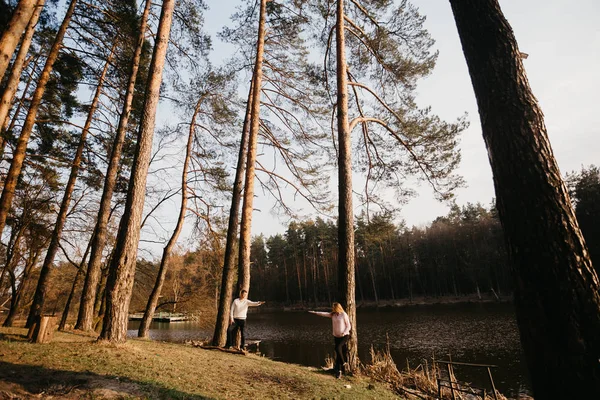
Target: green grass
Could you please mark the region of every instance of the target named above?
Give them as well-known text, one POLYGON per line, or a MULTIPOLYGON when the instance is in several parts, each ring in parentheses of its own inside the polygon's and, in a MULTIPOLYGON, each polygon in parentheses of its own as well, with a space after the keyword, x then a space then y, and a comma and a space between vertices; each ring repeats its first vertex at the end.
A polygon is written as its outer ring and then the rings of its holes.
POLYGON ((362 377, 349 377, 338 380, 318 369, 277 362, 254 355, 243 356, 208 350, 182 345, 141 340, 132 340, 120 345, 93 342, 94 337, 72 333, 56 333, 51 344, 31 344, 25 341, 26 330, 17 328, 0 328, 0 399, 3 392, 22 396, 45 394, 65 398, 95 398, 210 399, 246 398, 251 399, 389 399, 398 397, 384 385, 362 377))

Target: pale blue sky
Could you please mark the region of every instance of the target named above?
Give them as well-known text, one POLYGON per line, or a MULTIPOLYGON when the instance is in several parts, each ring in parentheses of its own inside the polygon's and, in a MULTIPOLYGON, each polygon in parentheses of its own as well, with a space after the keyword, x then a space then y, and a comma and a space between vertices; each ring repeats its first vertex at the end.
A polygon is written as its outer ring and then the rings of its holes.
MULTIPOLYGON (((600 80, 597 72, 600 68, 600 3, 593 0, 570 2, 562 0, 499 0, 506 17, 513 28, 521 50, 530 56, 524 62, 531 86, 542 107, 553 148, 563 174, 592 163, 599 164, 600 128, 595 119, 599 106, 600 80)), ((418 87, 418 100, 421 106, 431 105, 435 113, 450 121, 467 111, 471 126, 461 137, 462 162, 458 171, 465 179, 468 187, 456 191, 456 202, 461 205, 467 202, 481 202, 487 205, 494 196, 491 172, 481 132, 476 102, 448 0, 412 0, 413 4, 427 17, 426 27, 436 41, 435 48, 440 51, 437 66, 431 76, 423 80, 418 87)), ((448 207, 435 201, 428 187, 421 185, 418 189, 420 195, 403 208, 400 215, 410 225, 423 225, 448 212, 448 207)), ((229 21, 229 16, 240 1, 232 0, 217 2, 208 0, 207 29, 213 33, 229 21)), ((263 209, 253 230, 267 234, 284 231, 285 219, 280 222, 263 209)), ((215 55, 227 55, 231 49, 215 39, 215 55)), ((258 200, 259 207, 267 205, 258 200)), ((338 186, 334 180, 331 186, 338 186)))

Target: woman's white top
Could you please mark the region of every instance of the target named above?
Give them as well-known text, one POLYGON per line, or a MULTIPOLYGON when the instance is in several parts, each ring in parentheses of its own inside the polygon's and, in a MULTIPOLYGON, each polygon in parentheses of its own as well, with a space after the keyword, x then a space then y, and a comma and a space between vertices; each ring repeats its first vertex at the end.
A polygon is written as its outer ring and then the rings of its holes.
POLYGON ((317 315, 331 318, 332 320, 333 336, 340 338, 349 334, 351 329, 351 324, 348 316, 346 312, 339 313, 327 312, 313 312, 317 315))
POLYGON ((231 318, 238 319, 247 319, 247 311, 249 306, 260 306, 260 302, 254 302, 247 299, 242 299, 236 298, 233 302, 231 308, 230 314, 231 318))

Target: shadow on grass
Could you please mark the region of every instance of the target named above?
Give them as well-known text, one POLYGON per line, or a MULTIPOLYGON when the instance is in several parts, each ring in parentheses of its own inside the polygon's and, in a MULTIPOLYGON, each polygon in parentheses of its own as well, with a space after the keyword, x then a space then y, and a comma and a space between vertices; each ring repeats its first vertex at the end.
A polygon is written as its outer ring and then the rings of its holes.
POLYGON ((27 336, 26 334, 14 333, 6 333, 2 332, 4 333, 0 333, 0 341, 13 341, 24 342, 28 341, 27 336))
POLYGON ((202 400, 211 398, 195 394, 191 394, 168 388, 158 384, 137 381, 115 376, 108 376, 85 372, 76 372, 50 369, 38 366, 14 364, 0 361, 0 395, 7 393, 15 395, 19 398, 27 398, 31 396, 52 396, 64 399, 92 398, 96 399, 106 397, 112 398, 177 399, 202 400))

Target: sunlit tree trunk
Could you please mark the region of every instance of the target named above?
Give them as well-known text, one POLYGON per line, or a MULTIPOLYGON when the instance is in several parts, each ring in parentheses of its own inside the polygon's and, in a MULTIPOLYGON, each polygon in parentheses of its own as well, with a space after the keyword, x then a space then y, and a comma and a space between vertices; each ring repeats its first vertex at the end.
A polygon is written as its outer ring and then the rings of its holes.
MULTIPOLYGON (((9 134, 13 132, 20 115, 21 111, 24 106, 29 94, 29 90, 32 84, 35 83, 33 74, 30 74, 26 82, 21 95, 11 119, 10 112, 6 116, 0 129, 1 136, 0 139, 0 158, 4 159, 5 149, 8 140, 9 134)), ((34 57, 32 70, 36 70, 41 56, 39 55, 34 57)), ((2 177, 2 183, 4 178, 2 177)))
POLYGON ((17 54, 11 68, 9 77, 8 77, 4 91, 0 100, 0 122, 2 131, 0 137, 0 159, 2 158, 5 146, 5 130, 8 125, 8 117, 11 106, 20 81, 21 76, 27 55, 35 30, 36 26, 44 4, 45 0, 39 0, 26 28, 25 33, 17 54))
POLYGON ((252 98, 251 115, 251 121, 248 146, 248 153, 246 159, 246 170, 241 222, 240 233, 239 265, 238 284, 240 288, 249 291, 250 285, 250 264, 251 232, 254 192, 255 168, 257 153, 257 149, 258 135, 260 123, 260 98, 262 86, 264 46, 266 32, 265 28, 266 14, 266 6, 267 0, 261 0, 258 32, 257 47, 252 98))
POLYGON ((338 164, 339 210, 338 234, 339 238, 339 279, 338 283, 339 297, 349 317, 352 327, 348 348, 348 364, 351 371, 355 371, 358 366, 355 288, 354 229, 354 222, 352 192, 351 134, 349 127, 348 112, 348 79, 345 46, 344 13, 344 0, 338 0, 337 5, 336 38, 336 67, 337 89, 337 112, 338 146, 339 155, 338 164))
POLYGON ((221 284, 215 329, 212 342, 213 346, 224 346, 227 338, 227 329, 229 324, 230 314, 230 307, 233 300, 233 283, 235 272, 235 252, 236 248, 241 198, 243 187, 245 164, 247 152, 249 133, 253 90, 254 74, 252 80, 247 101, 245 118, 243 124, 240 142, 240 146, 232 195, 225 249, 221 284))
POLYGON ((0 235, 4 229, 8 213, 11 207, 17 183, 26 154, 26 150, 29 139, 34 127, 35 122, 40 105, 55 62, 58 56, 62 43, 65 34, 76 6, 78 0, 72 0, 61 25, 58 31, 43 69, 31 101, 30 107, 15 149, 13 153, 12 161, 8 172, 5 179, 4 186, 0 200, 0 235))
POLYGON ((106 173, 94 235, 86 277, 83 288, 77 322, 74 328, 86 331, 93 330, 94 307, 102 260, 102 256, 106 243, 107 228, 110 216, 111 203, 118 173, 118 169, 132 105, 144 41, 146 33, 148 16, 150 11, 151 0, 145 2, 145 7, 141 18, 139 32, 129 74, 127 87, 124 97, 123 106, 113 144, 106 173))
POLYGON ((172 235, 164 249, 157 277, 152 291, 148 300, 144 314, 138 330, 138 337, 144 338, 148 338, 148 333, 164 282, 170 260, 172 256, 172 251, 177 241, 183 226, 187 210, 188 190, 187 182, 188 176, 188 167, 191 154, 194 136, 197 115, 200 111, 201 104, 203 99, 202 98, 198 101, 191 120, 181 180, 181 201, 179 214, 175 229, 172 235))
POLYGON ((91 246, 91 238, 79 265, 75 278, 74 278, 70 292, 64 307, 60 322, 58 328, 60 330, 64 330, 65 328, 69 313, 76 289, 83 277, 84 277, 86 260, 91 246))
POLYGON ((99 78, 94 96, 90 105, 89 111, 80 136, 78 146, 72 163, 69 177, 65 189, 59 212, 57 216, 47 252, 41 270, 26 326, 28 327, 32 325, 36 316, 42 314, 46 295, 48 288, 50 271, 52 268, 60 243, 64 226, 66 221, 72 196, 78 176, 80 167, 87 138, 102 91, 106 76, 114 55, 115 45, 113 45, 99 78))
POLYGON ((529 86, 515 37, 496 0, 450 0, 478 104, 483 133, 494 177, 498 211, 511 262, 514 285, 515 306, 522 344, 530 373, 535 399, 582 398, 600 398, 600 283, 594 270, 568 195, 549 142, 542 112, 529 86))
POLYGON ((118 232, 114 254, 111 262, 107 281, 106 312, 100 339, 115 342, 122 342, 126 340, 129 304, 133 287, 143 208, 146 191, 147 176, 151 154, 156 114, 159 98, 163 70, 170 33, 175 0, 164 0, 162 6, 158 29, 156 34, 154 50, 149 70, 149 76, 146 89, 142 114, 125 207, 118 232))
MULTIPOLYGON (((20 0, 7 26, 0 39, 0 82, 3 78, 16 48, 30 20, 36 6, 39 0, 20 0)), ((40 10, 43 6, 43 1, 39 6, 40 10)))

